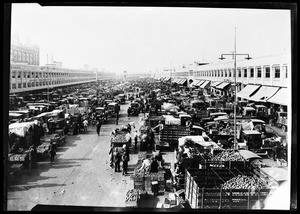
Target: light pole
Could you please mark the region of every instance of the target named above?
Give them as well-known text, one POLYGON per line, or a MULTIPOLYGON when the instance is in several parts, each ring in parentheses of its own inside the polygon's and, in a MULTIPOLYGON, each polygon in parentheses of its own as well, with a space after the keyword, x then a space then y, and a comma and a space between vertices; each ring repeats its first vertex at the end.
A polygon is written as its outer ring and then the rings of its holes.
POLYGON ((237 55, 241 55, 248 56, 245 59, 249 60, 253 58, 249 57, 249 54, 237 54, 236 51, 236 27, 235 29, 234 47, 234 52, 230 54, 221 54, 221 57, 218 59, 223 60, 224 58, 225 60, 224 55, 228 55, 233 56, 234 60, 234 74, 235 78, 234 79, 235 83, 234 100, 234 150, 237 150, 238 148, 237 139, 236 132, 237 134, 236 125, 236 114, 237 96, 237 84, 236 80, 237 76, 236 71, 236 57, 237 55))

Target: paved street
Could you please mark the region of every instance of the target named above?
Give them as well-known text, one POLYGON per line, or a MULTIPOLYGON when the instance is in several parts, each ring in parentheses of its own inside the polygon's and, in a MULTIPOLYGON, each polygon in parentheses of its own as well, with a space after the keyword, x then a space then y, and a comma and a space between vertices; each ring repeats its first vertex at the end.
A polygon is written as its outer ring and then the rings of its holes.
MULTIPOLYGON (((125 197, 126 191, 133 188, 133 182, 128 175, 123 177, 121 172, 117 173, 109 167, 109 161, 110 133, 116 127, 115 122, 115 118, 110 118, 107 124, 102 125, 100 136, 97 135, 95 127, 89 125, 89 130, 87 134, 72 135, 66 137, 66 142, 63 146, 58 148, 55 163, 49 163, 48 159, 43 162, 39 162, 37 168, 31 170, 27 170, 19 177, 14 180, 11 186, 8 190, 8 210, 31 210, 36 204, 59 205, 94 206, 121 207, 125 207, 125 197)), ((121 105, 120 119, 118 127, 128 123, 129 119, 126 113, 129 104, 121 105)), ((137 155, 130 155, 129 170, 133 170, 133 165, 137 164, 137 155)), ((130 120, 135 122, 137 128, 139 128, 139 117, 131 117, 130 120)))

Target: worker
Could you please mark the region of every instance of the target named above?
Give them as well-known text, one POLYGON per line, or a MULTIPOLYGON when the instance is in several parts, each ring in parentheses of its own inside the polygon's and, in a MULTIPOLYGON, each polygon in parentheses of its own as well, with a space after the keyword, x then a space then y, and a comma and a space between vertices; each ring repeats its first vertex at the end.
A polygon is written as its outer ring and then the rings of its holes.
POLYGON ((100 134, 100 131, 102 123, 101 120, 97 120, 96 126, 96 130, 99 137, 100 134))
POLYGON ((134 143, 135 147, 134 147, 136 151, 137 149, 137 145, 138 137, 137 130, 135 130, 134 133, 134 143))
POLYGON ((56 153, 55 147, 52 141, 51 140, 49 147, 50 162, 50 163, 54 162, 54 160, 56 153))
POLYGON ((140 167, 140 171, 142 169, 146 170, 149 166, 150 168, 151 163, 150 159, 146 158, 144 158, 142 164, 141 169, 140 167))
POLYGON ((84 132, 87 133, 88 129, 87 130, 88 126, 88 120, 85 118, 83 122, 84 132))
POLYGON ((126 154, 123 154, 121 158, 122 162, 122 175, 126 175, 127 174, 128 162, 128 158, 126 154))
POLYGON ((118 150, 119 149, 115 148, 114 153, 114 158, 115 168, 115 172, 120 172, 120 165, 121 159, 121 155, 118 150))
POLYGON ((159 165, 159 168, 162 168, 164 164, 165 161, 164 160, 162 156, 161 152, 157 151, 159 152, 156 154, 154 155, 156 156, 154 156, 157 161, 159 165))
POLYGON ((150 173, 157 173, 158 171, 159 164, 158 163, 157 159, 154 157, 152 157, 151 160, 150 169, 150 173))

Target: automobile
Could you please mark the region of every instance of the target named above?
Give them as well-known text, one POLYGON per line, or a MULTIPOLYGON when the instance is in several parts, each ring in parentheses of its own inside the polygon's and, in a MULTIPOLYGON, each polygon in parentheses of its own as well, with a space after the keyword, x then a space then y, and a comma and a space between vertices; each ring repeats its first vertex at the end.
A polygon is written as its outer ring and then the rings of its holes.
POLYGON ((247 107, 243 107, 242 110, 242 116, 245 117, 251 118, 251 117, 255 116, 256 112, 256 110, 252 107, 251 107, 245 106, 247 107))
POLYGON ((140 112, 140 104, 137 102, 132 102, 129 107, 128 109, 128 113, 129 115, 138 116, 140 112))
POLYGON ((124 94, 121 94, 117 95, 118 100, 119 99, 121 104, 125 104, 126 98, 125 99, 126 95, 124 94))
POLYGON ((101 121, 106 122, 107 122, 108 116, 108 110, 104 107, 98 107, 96 108, 95 109, 95 115, 96 119, 101 119, 101 121))
POLYGON ((119 104, 115 102, 112 102, 107 105, 108 113, 109 116, 113 116, 113 117, 117 115, 118 114, 120 109, 119 104))

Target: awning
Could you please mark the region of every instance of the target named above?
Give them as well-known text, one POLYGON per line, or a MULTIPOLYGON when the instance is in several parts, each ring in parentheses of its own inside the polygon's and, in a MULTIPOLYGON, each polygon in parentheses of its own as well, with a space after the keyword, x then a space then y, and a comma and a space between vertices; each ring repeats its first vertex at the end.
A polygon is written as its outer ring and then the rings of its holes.
POLYGON ((230 86, 231 83, 229 82, 222 82, 222 83, 217 85, 216 88, 219 89, 223 90, 227 87, 230 86))
POLYGON ((199 88, 204 88, 202 89, 210 87, 210 82, 211 81, 207 80, 199 86, 201 87, 199 88))
POLYGON ((245 87, 240 91, 236 94, 236 96, 241 98, 248 99, 249 99, 249 97, 261 86, 259 85, 252 85, 248 84, 250 85, 246 85, 246 87, 245 87))
POLYGON ((215 87, 222 83, 223 82, 217 81, 213 82, 212 82, 210 86, 213 87, 215 87))
POLYGON ((249 100, 259 102, 266 102, 268 98, 272 97, 279 89, 279 87, 262 86, 261 86, 257 92, 251 96, 250 96, 249 100))
POLYGON ((288 92, 287 88, 280 88, 277 92, 277 93, 273 95, 273 96, 268 99, 267 98, 267 102, 273 103, 281 105, 287 105, 289 104, 288 100, 289 99, 287 98, 292 96, 288 94, 288 92))
POLYGON ((187 79, 185 78, 181 79, 179 79, 181 80, 177 83, 183 85, 187 82, 187 79))
POLYGON ((205 80, 201 80, 197 82, 196 85, 197 86, 199 86, 205 82, 205 80))
POLYGON ((174 78, 173 80, 172 78, 172 83, 176 83, 178 80, 178 78, 174 78))

